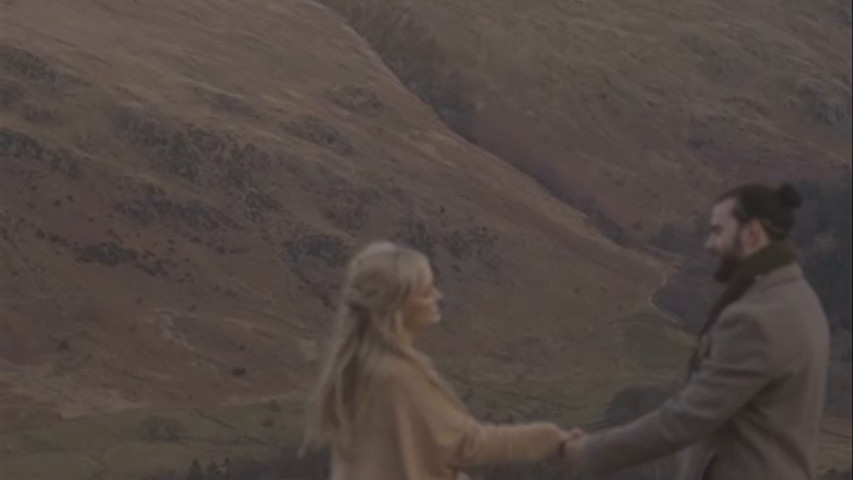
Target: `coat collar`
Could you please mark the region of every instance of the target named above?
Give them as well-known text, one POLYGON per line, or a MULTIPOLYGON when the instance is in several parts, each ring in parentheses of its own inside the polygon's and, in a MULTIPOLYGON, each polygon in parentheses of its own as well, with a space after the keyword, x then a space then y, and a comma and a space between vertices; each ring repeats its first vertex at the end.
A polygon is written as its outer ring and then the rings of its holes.
POLYGON ((750 290, 751 293, 756 293, 766 291, 774 287, 795 281, 804 278, 804 273, 800 265, 794 264, 779 268, 757 278, 755 283, 750 290))

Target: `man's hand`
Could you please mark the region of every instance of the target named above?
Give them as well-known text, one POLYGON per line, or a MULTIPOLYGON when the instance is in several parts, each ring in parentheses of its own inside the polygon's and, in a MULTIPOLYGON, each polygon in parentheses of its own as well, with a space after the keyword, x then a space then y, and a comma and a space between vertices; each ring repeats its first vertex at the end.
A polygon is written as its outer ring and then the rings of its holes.
POLYGON ((561 450, 561 455, 567 466, 573 473, 578 473, 584 470, 587 462, 587 448, 588 438, 585 432, 578 429, 568 432, 563 442, 561 450))

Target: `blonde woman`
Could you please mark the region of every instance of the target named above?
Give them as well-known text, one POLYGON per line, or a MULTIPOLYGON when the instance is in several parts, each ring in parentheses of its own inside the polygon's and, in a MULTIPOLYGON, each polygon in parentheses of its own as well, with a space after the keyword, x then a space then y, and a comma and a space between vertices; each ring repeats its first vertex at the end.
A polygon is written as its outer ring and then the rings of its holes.
POLYGON ((329 447, 332 452, 332 480, 454 480, 464 477, 460 471, 467 467, 500 463, 536 462, 558 454, 562 443, 570 436, 551 423, 537 423, 514 426, 495 426, 482 424, 472 418, 446 382, 437 374, 428 358, 415 349, 413 342, 418 333, 440 321, 438 303, 442 296, 434 283, 433 273, 427 258, 417 251, 385 242, 369 245, 351 261, 330 349, 320 376, 317 388, 310 400, 306 442, 307 447, 329 447))

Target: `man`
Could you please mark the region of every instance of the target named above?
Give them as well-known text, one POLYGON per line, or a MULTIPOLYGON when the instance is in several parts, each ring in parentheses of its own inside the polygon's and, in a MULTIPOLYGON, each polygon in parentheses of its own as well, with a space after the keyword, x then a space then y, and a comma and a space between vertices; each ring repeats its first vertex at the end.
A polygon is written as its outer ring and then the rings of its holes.
POLYGON ((788 236, 795 223, 794 211, 802 202, 796 190, 788 184, 776 189, 762 185, 747 185, 730 191, 718 199, 712 211, 707 249, 719 260, 715 278, 726 286, 700 333, 685 387, 656 411, 627 426, 599 434, 582 435, 565 443, 563 453, 568 465, 577 471, 607 471, 630 467, 681 451, 678 480, 813 480, 817 473, 817 447, 829 356, 828 322, 817 297, 804 278, 788 236))

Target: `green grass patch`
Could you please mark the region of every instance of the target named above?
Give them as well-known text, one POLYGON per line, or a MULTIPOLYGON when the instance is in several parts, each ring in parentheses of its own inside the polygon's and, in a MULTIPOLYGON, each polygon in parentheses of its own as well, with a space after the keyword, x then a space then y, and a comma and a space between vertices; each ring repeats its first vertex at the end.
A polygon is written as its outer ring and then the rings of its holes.
POLYGON ((684 333, 677 330, 667 318, 659 314, 651 313, 640 313, 627 320, 623 327, 621 341, 628 358, 641 370, 664 373, 669 372, 677 372, 683 370, 689 357, 691 341, 684 333))

